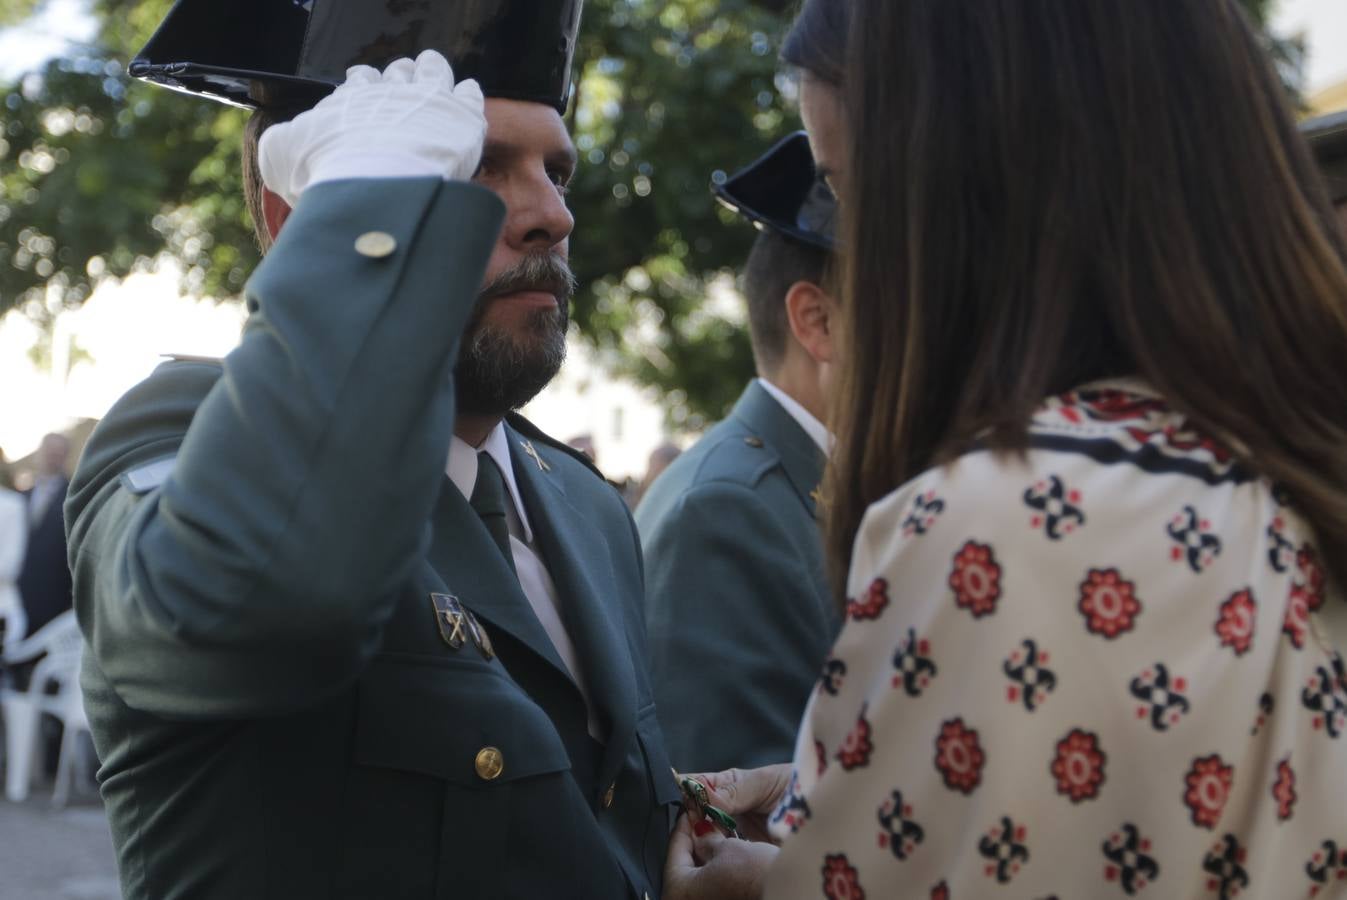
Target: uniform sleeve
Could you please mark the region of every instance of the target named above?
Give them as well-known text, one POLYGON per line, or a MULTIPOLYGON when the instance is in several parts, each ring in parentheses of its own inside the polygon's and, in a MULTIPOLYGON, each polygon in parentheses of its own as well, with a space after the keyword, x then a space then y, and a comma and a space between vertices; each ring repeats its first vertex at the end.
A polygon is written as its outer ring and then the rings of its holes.
POLYGON ((1080 456, 1033 451, 1023 461, 978 453, 910 484, 871 508, 856 540, 849 585, 848 619, 810 704, 796 753, 796 776, 773 825, 785 842, 767 897, 806 897, 894 897, 1045 896, 1084 897, 1123 895, 1196 896, 1205 885, 1236 886, 1253 863, 1245 836, 1256 815, 1267 829, 1264 847, 1275 847, 1274 762, 1250 738, 1262 696, 1292 649, 1280 637, 1286 581, 1268 578, 1267 552, 1254 540, 1277 514, 1259 486, 1209 486, 1186 476, 1153 476, 1127 465, 1103 466, 1080 456))
POLYGON ((397 589, 409 579, 421 555, 425 524, 440 483, 453 422, 452 362, 502 219, 501 201, 480 187, 430 179, 332 182, 307 191, 247 288, 251 317, 241 344, 225 361, 219 380, 185 412, 173 390, 123 406, 85 451, 67 512, 80 618, 94 659, 126 704, 170 717, 239 717, 282 712, 314 702, 351 681, 374 651, 397 589), (171 475, 159 488, 140 496, 118 477, 153 451, 177 456, 171 475), (356 252, 356 239, 370 230, 387 233, 383 255, 356 252))
POLYGON ((751 489, 735 483, 711 481, 689 491, 647 536, 645 543, 647 574, 647 624, 657 705, 674 766, 685 771, 713 771, 781 762, 789 758, 802 713, 831 632, 809 588, 814 582, 772 512, 751 489))

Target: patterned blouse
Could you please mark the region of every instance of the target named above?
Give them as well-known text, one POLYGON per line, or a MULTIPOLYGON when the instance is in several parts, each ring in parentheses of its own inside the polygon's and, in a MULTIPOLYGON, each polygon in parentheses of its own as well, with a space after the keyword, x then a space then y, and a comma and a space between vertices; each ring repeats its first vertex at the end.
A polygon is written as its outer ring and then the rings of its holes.
POLYGON ((1274 490, 1135 382, 1102 382, 1048 401, 1035 416, 1027 459, 978 451, 913 480, 870 508, 856 538, 846 622, 804 715, 791 787, 771 824, 783 847, 765 890, 767 898, 1109 898, 1347 898, 1347 671, 1328 634, 1341 638, 1347 611, 1342 595, 1326 586, 1309 527, 1274 490))

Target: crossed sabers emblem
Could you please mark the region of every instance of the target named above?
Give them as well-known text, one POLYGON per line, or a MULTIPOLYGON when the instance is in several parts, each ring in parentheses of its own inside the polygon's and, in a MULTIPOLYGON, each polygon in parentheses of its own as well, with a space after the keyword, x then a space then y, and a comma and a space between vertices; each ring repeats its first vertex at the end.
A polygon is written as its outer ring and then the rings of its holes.
POLYGON ((441 637, 450 648, 457 652, 470 638, 485 659, 490 660, 494 655, 494 649, 485 628, 473 614, 463 606, 457 597, 448 594, 432 593, 430 597, 441 637))
POLYGON ((529 440, 521 440, 520 443, 526 454, 534 460, 540 470, 544 472, 549 472, 551 467, 539 454, 537 450, 529 440))

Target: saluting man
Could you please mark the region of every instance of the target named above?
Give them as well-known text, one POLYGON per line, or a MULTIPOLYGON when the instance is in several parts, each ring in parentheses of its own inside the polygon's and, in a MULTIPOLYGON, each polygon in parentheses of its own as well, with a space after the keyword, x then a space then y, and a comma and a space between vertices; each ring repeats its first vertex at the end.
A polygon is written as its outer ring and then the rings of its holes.
POLYGON ((573 223, 564 196, 577 156, 563 124, 581 0, 467 0, 407 5, 364 0, 232 3, 180 0, 132 67, 133 75, 260 109, 249 131, 250 199, 269 251, 246 288, 250 317, 240 346, 222 361, 169 361, 123 398, 100 424, 80 461, 67 507, 78 614, 89 646, 83 681, 125 898, 656 898, 677 794, 646 677, 638 536, 619 496, 586 461, 514 414, 561 365, 572 280, 565 258, 573 223))
POLYGON ((833 242, 834 197, 816 176, 806 135, 791 136, 717 190, 722 200, 758 225, 761 231, 742 275, 758 377, 747 386, 728 418, 715 426, 657 479, 636 512, 647 566, 647 621, 655 692, 674 764, 689 771, 712 772, 791 760, 801 715, 840 622, 829 595, 816 516, 818 489, 828 445, 825 409, 826 381, 833 358, 832 301, 821 285, 833 242))

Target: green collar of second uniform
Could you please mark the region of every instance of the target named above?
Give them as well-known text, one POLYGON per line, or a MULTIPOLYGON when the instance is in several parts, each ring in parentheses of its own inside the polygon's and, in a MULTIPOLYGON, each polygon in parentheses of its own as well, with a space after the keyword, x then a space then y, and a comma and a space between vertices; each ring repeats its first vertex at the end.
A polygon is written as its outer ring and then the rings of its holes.
POLYGON ((802 426, 759 380, 755 379, 744 391, 731 413, 731 418, 738 420, 760 441, 778 455, 785 473, 808 510, 813 514, 816 509, 816 499, 825 461, 824 452, 802 426))

